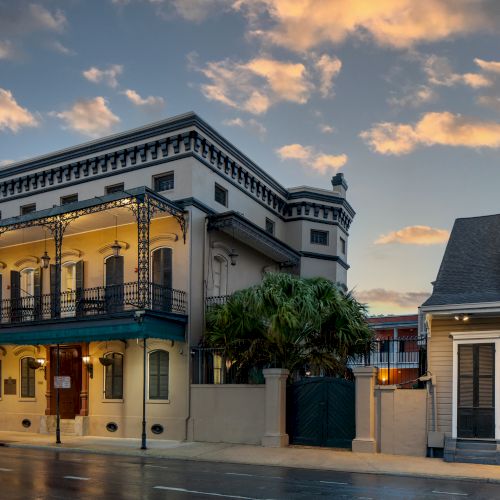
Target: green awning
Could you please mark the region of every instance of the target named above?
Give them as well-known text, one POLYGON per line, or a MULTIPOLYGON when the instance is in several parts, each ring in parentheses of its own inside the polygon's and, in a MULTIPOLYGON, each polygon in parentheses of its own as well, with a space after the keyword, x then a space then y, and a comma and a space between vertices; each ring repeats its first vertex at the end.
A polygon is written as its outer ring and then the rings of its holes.
POLYGON ((35 345, 42 345, 62 343, 133 339, 138 338, 152 338, 173 340, 183 342, 185 338, 185 325, 188 317, 164 318, 146 314, 140 323, 129 317, 124 320, 76 321, 60 323, 56 322, 28 327, 10 328, 0 331, 0 344, 35 345))

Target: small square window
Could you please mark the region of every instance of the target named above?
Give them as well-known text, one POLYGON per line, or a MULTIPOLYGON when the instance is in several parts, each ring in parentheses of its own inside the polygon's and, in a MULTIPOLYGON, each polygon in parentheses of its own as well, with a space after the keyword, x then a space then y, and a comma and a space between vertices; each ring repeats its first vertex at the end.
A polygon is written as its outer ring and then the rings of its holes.
POLYGON ((310 238, 310 242, 313 244, 324 245, 328 245, 328 232, 326 231, 317 230, 311 229, 310 238))
POLYGON ((266 232, 272 235, 274 235, 275 227, 275 222, 268 218, 266 218, 265 223, 265 228, 266 232))
POLYGON ((346 253, 346 240, 341 237, 340 238, 341 253, 345 255, 346 253))
POLYGON ((215 201, 227 207, 228 203, 228 193, 226 189, 217 184, 215 184, 215 201))
POLYGON ((78 194, 72 194, 70 195, 64 196, 60 198, 60 204, 63 205, 64 205, 76 202, 78 201, 78 194))
POLYGON ((124 183, 120 183, 118 184, 110 185, 105 187, 105 194, 109 194, 119 192, 123 192, 124 190, 124 183))
POLYGON ((36 211, 36 204, 35 203, 26 205, 20 207, 20 213, 21 215, 25 215, 36 211))
POLYGON ((154 191, 165 191, 174 189, 174 172, 169 172, 169 173, 161 175, 154 177, 154 191))

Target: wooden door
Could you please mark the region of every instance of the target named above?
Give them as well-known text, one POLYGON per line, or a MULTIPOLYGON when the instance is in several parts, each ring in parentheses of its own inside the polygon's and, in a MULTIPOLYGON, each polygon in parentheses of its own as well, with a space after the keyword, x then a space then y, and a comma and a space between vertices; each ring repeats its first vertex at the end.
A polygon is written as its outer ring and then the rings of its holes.
MULTIPOLYGON (((62 419, 74 419, 80 412, 80 397, 82 382, 82 367, 81 346, 60 346, 59 365, 59 376, 70 377, 71 388, 65 389, 59 389, 60 397, 60 415, 62 419)), ((56 415, 56 394, 57 390, 54 387, 54 378, 57 373, 57 347, 51 347, 50 362, 51 410, 52 415, 56 415)))
POLYGON ((469 344, 458 346, 458 382, 457 435, 461 438, 495 439, 495 344, 469 344))

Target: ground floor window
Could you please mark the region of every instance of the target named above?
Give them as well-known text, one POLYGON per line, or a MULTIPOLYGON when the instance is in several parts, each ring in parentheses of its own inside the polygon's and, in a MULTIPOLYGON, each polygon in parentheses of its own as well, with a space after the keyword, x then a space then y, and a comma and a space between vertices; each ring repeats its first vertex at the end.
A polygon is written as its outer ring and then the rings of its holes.
POLYGON ((119 353, 109 353, 104 356, 108 364, 104 365, 105 375, 105 399, 123 399, 123 355, 119 353))
POLYGON ((34 363, 35 359, 31 357, 26 357, 21 359, 21 398, 35 398, 35 370, 29 366, 34 363))
POLYGON ((169 352, 162 350, 157 350, 150 353, 149 358, 149 399, 154 400, 168 400, 169 362, 169 352))

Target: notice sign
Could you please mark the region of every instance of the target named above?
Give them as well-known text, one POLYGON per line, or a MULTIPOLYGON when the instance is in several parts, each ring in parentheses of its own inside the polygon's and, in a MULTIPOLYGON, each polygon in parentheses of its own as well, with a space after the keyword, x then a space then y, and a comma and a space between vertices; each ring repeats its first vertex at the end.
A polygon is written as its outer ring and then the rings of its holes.
POLYGON ((4 394, 7 395, 15 395, 17 394, 16 389, 16 379, 12 379, 10 376, 9 378, 4 380, 4 394))
POLYGON ((71 387, 71 377, 69 376, 55 376, 54 379, 54 388, 57 389, 70 389, 71 387))

